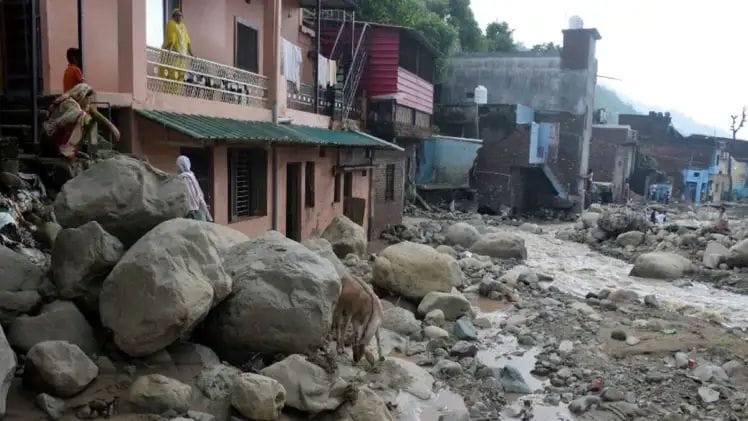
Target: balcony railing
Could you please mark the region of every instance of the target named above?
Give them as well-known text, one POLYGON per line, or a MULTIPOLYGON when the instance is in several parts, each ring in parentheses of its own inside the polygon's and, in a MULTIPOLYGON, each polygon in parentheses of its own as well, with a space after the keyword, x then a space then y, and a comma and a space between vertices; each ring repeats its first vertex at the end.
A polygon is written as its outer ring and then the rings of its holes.
MULTIPOLYGON (((291 81, 287 81, 287 103, 289 108, 314 113, 314 86, 310 84, 300 83, 298 89, 295 83, 291 81)), ((320 88, 319 93, 319 113, 330 116, 331 112, 332 99, 328 95, 327 89, 320 88)), ((342 105, 338 94, 336 94, 335 105, 335 110, 339 109, 342 105)))
POLYGON ((258 74, 207 60, 152 47, 146 47, 146 67, 147 87, 149 91, 234 104, 268 108, 268 78, 258 74))

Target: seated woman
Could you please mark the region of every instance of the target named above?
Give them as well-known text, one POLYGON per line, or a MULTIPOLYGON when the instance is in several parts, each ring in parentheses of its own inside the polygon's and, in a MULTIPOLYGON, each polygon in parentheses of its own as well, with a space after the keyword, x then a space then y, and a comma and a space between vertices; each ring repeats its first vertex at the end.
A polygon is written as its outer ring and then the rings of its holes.
POLYGON ((90 104, 94 91, 92 87, 85 83, 80 83, 54 101, 50 107, 48 119, 43 124, 44 132, 48 138, 46 151, 55 154, 59 154, 71 160, 78 156, 81 145, 96 145, 98 141, 98 130, 97 123, 102 123, 113 135, 115 142, 119 141, 120 135, 119 130, 90 104))

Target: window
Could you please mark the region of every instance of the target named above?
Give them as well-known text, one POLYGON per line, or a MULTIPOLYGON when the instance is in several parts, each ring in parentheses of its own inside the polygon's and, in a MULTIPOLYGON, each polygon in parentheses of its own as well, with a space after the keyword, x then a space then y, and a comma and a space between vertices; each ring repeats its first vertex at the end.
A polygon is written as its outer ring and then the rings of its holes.
POLYGON ((344 193, 344 197, 348 198, 352 197, 353 172, 346 172, 344 176, 344 187, 343 185, 344 193))
POLYGON ((146 0, 146 44, 152 47, 161 48, 164 40, 164 31, 166 24, 170 18, 173 10, 177 8, 181 9, 181 0, 146 0))
POLYGON ((390 164, 386 166, 385 175, 385 201, 394 201, 395 191, 395 164, 390 164))
POLYGON ((338 203, 341 199, 340 188, 341 190, 341 175, 342 174, 339 173, 335 174, 334 183, 334 202, 338 203))
POLYGON ((258 31, 251 27, 237 20, 236 24, 235 45, 235 66, 242 69, 255 73, 259 73, 259 62, 258 31))
POLYGON ((250 217, 267 215, 267 151, 259 149, 242 148, 244 149, 228 149, 229 167, 230 199, 230 222, 250 217))
POLYGON ((306 163, 305 168, 305 207, 314 207, 315 203, 315 163, 310 161, 306 163))

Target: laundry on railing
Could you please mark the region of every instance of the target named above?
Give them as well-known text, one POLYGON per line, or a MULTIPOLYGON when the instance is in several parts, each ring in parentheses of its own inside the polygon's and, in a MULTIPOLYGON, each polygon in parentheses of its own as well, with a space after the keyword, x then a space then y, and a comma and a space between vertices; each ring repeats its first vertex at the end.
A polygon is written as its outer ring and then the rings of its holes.
POLYGON ((297 90, 299 90, 301 81, 301 75, 302 55, 301 48, 292 43, 284 38, 282 41, 282 72, 287 81, 289 81, 295 84, 297 90))
POLYGON ((321 87, 335 86, 337 82, 337 62, 334 60, 330 60, 325 57, 321 55, 318 55, 318 85, 321 87))

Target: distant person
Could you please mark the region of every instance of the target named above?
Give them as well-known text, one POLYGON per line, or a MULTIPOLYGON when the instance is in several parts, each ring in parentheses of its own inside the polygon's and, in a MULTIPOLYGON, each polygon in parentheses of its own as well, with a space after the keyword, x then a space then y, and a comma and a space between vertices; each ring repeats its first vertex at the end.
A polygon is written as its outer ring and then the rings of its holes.
POLYGON ((719 212, 719 216, 716 225, 718 232, 725 233, 729 232, 729 225, 725 207, 720 205, 719 212))
POLYGON ((650 217, 650 222, 653 223, 657 223, 657 219, 656 217, 657 213, 656 210, 652 210, 650 217))
MULTIPOLYGON (((167 66, 161 67, 161 72, 164 77, 178 82, 185 82, 185 69, 187 66, 187 59, 182 56, 193 55, 191 49, 191 42, 187 28, 183 20, 183 15, 181 10, 177 8, 172 11, 171 17, 168 21, 166 26, 164 42, 162 47, 163 49, 177 53, 181 56, 165 57, 162 62, 167 66)), ((169 92, 175 94, 179 94, 181 87, 177 86, 171 86, 169 92)))
POLYGON ((657 224, 661 225, 665 224, 666 220, 667 220, 666 213, 664 212, 657 212, 656 216, 655 217, 657 224))
POLYGON ((85 82, 81 67, 81 51, 77 48, 69 48, 66 54, 68 65, 63 76, 63 92, 66 93, 79 84, 85 82))
POLYGON ((203 192, 194 174, 191 170, 191 163, 188 157, 182 155, 177 158, 177 167, 179 171, 179 178, 183 180, 188 192, 188 200, 189 210, 186 218, 202 221, 213 221, 206 202, 205 202, 203 192))

